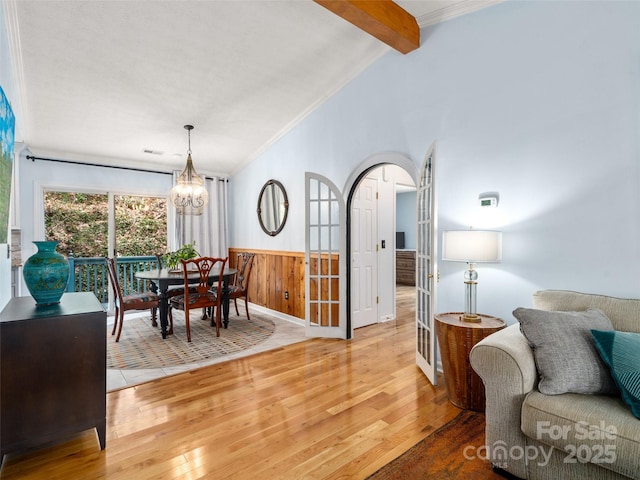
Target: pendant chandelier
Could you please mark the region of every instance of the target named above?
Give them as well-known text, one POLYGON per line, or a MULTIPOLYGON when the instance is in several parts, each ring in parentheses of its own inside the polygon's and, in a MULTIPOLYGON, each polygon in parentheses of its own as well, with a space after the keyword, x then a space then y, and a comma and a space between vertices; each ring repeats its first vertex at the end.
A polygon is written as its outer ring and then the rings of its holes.
POLYGON ((185 215, 201 215, 208 201, 208 194, 205 188, 203 179, 199 176, 194 167, 191 156, 190 137, 190 132, 194 128, 191 124, 183 126, 188 132, 188 154, 186 166, 178 178, 176 185, 172 188, 170 196, 171 202, 175 207, 178 214, 185 215))

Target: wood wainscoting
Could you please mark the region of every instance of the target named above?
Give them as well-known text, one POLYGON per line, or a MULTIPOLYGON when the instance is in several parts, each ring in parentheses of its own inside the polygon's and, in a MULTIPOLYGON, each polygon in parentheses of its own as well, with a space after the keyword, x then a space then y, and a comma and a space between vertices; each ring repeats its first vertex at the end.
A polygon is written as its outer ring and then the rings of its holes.
POLYGON ((249 302, 302 319, 305 319, 305 252, 296 252, 229 248, 229 265, 235 267, 237 253, 248 252, 255 254, 249 285, 249 302))

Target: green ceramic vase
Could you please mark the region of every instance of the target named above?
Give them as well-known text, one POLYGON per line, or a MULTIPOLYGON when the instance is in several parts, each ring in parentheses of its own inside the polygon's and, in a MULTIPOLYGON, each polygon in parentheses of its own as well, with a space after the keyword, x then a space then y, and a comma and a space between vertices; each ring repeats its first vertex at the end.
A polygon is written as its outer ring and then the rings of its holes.
POLYGON ((55 251, 58 241, 34 241, 33 243, 37 246, 38 252, 31 256, 25 263, 23 267, 23 276, 30 293, 35 300, 37 305, 50 305, 59 303, 61 297, 66 289, 69 276, 69 264, 67 259, 61 254, 55 251))

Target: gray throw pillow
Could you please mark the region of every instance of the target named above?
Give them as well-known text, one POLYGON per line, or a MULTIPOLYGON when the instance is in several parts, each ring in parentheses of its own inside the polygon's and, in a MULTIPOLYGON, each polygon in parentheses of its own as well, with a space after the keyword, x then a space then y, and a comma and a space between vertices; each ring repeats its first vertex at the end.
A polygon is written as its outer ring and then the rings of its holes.
POLYGON ((520 321, 520 328, 533 350, 534 357, 540 378, 538 388, 541 393, 551 395, 567 393, 594 394, 613 394, 618 392, 609 370, 600 357, 590 330, 614 330, 611 321, 600 309, 591 309, 581 312, 548 311, 524 308, 518 308, 512 313, 520 321))

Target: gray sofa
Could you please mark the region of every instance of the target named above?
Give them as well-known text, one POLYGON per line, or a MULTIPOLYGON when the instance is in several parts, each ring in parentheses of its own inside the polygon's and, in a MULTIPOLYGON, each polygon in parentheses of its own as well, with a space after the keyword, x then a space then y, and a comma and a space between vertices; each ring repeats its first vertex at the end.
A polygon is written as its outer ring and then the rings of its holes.
MULTIPOLYGON (((475 345, 470 354, 471 365, 484 382, 486 394, 486 440, 487 456, 495 467, 523 479, 616 479, 629 478, 640 479, 640 422, 618 395, 592 395, 572 393, 545 395, 538 391, 538 374, 532 349, 517 323, 491 335, 475 345)), ((574 292, 549 290, 535 293, 533 297, 533 307, 539 310, 573 312, 596 308, 602 310, 610 320, 615 330, 640 333, 640 301, 574 292)))

